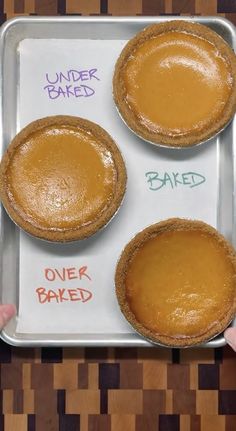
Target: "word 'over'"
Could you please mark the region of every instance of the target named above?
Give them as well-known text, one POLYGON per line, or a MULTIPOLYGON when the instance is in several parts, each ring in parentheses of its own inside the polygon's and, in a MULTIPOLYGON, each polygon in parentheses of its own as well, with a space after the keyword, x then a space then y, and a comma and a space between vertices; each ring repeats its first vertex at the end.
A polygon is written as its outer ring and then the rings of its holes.
POLYGON ((55 269, 57 268, 45 268, 44 272, 44 276, 46 280, 51 282, 57 280, 63 281, 63 282, 68 280, 77 279, 81 280, 84 277, 90 280, 92 278, 88 275, 87 270, 87 266, 83 266, 79 268, 72 267, 68 268, 55 269))
POLYGON ((173 189, 182 186, 192 188, 196 187, 204 183, 206 179, 202 174, 195 172, 187 172, 183 173, 175 172, 170 172, 172 173, 165 172, 162 174, 156 171, 150 171, 145 174, 149 188, 149 190, 156 191, 161 189, 166 186, 168 186, 173 189))
POLYGON ((80 70, 72 69, 65 72, 57 72, 53 74, 46 73, 45 76, 47 85, 44 86, 44 89, 48 95, 49 99, 68 98, 92 97, 95 93, 95 90, 91 83, 101 80, 98 76, 98 71, 95 67, 90 69, 86 69, 80 70))

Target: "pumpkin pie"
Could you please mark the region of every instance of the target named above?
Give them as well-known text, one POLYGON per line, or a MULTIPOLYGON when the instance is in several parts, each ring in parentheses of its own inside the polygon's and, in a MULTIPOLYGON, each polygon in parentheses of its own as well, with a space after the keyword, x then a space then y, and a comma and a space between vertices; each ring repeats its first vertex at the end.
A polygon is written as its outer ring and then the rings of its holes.
POLYGON ((126 318, 136 330, 150 341, 168 346, 181 347, 189 346, 205 342, 224 330, 236 313, 236 255, 234 250, 224 237, 212 227, 200 221, 191 221, 183 219, 170 219, 150 226, 136 235, 125 248, 118 263, 115 278, 117 298, 121 309, 126 318))
POLYGON ((151 25, 139 33, 126 44, 116 64, 113 80, 113 93, 115 102, 120 113, 127 125, 138 135, 145 140, 161 145, 173 147, 187 147, 207 140, 223 129, 226 124, 230 121, 236 109, 236 57, 229 45, 215 32, 203 25, 180 20, 151 25))
POLYGON ((62 242, 83 239, 93 234, 106 224, 116 212, 124 195, 126 183, 126 169, 120 152, 113 140, 104 129, 94 123, 84 119, 68 116, 54 116, 44 118, 33 122, 24 128, 12 141, 3 157, 0 168, 0 194, 3 203, 12 220, 28 233, 45 240, 62 242))

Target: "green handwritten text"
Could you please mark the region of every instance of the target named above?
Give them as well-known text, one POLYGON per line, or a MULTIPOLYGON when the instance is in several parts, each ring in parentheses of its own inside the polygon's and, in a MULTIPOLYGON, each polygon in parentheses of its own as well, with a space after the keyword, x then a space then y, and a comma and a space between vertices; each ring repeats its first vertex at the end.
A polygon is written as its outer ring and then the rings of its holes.
POLYGON ((199 186, 205 182, 206 178, 202 174, 195 172, 187 172, 183 173, 175 172, 166 172, 162 173, 155 171, 150 171, 145 174, 149 188, 149 190, 156 191, 160 190, 164 187, 170 187, 171 189, 178 188, 182 186, 192 188, 199 186))

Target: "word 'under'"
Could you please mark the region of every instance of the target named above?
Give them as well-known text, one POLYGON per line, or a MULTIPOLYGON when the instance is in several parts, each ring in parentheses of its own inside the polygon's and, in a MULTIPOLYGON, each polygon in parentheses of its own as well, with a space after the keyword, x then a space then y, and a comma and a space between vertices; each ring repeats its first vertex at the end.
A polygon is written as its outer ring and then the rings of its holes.
POLYGON ((60 98, 64 99, 85 97, 85 98, 93 96, 95 93, 95 89, 93 83, 101 80, 98 76, 98 71, 95 67, 90 69, 79 70, 73 69, 69 70, 65 72, 47 73, 45 75, 47 85, 43 87, 50 100, 51 99, 56 99, 60 98))

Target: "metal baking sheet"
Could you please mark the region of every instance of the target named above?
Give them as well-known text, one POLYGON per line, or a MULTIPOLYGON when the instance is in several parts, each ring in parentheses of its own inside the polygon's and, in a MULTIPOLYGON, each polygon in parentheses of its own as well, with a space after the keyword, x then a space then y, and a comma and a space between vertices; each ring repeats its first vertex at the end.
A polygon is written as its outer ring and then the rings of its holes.
MULTIPOLYGON (((172 17, 90 17, 86 18, 74 17, 21 17, 9 21, 2 27, 0 36, 1 80, 1 155, 19 128, 19 59, 17 50, 20 42, 26 39, 64 39, 75 40, 79 39, 100 40, 128 40, 147 25, 172 19, 172 17)), ((217 175, 215 179, 217 186, 217 229, 236 246, 235 211, 235 131, 235 120, 215 139, 218 157, 217 175)), ((17 316, 7 326, 2 332, 1 336, 7 343, 18 346, 39 346, 43 345, 52 346, 117 346, 136 347, 153 346, 134 332, 119 334, 73 334, 69 333, 61 334, 20 333, 16 331, 17 321, 17 316)), ((19 304, 19 230, 10 220, 2 207, 0 213, 0 275, 1 301, 19 304)), ((216 17, 173 17, 173 19, 184 19, 201 23, 207 25, 223 37, 235 50, 236 46, 236 33, 233 25, 225 19, 216 17)), ((222 334, 201 347, 219 347, 226 344, 222 334)), ((190 156, 192 149, 188 149, 190 156)), ((199 201, 195 205, 202 205, 199 201)), ((236 326, 236 319, 232 324, 236 326)))

